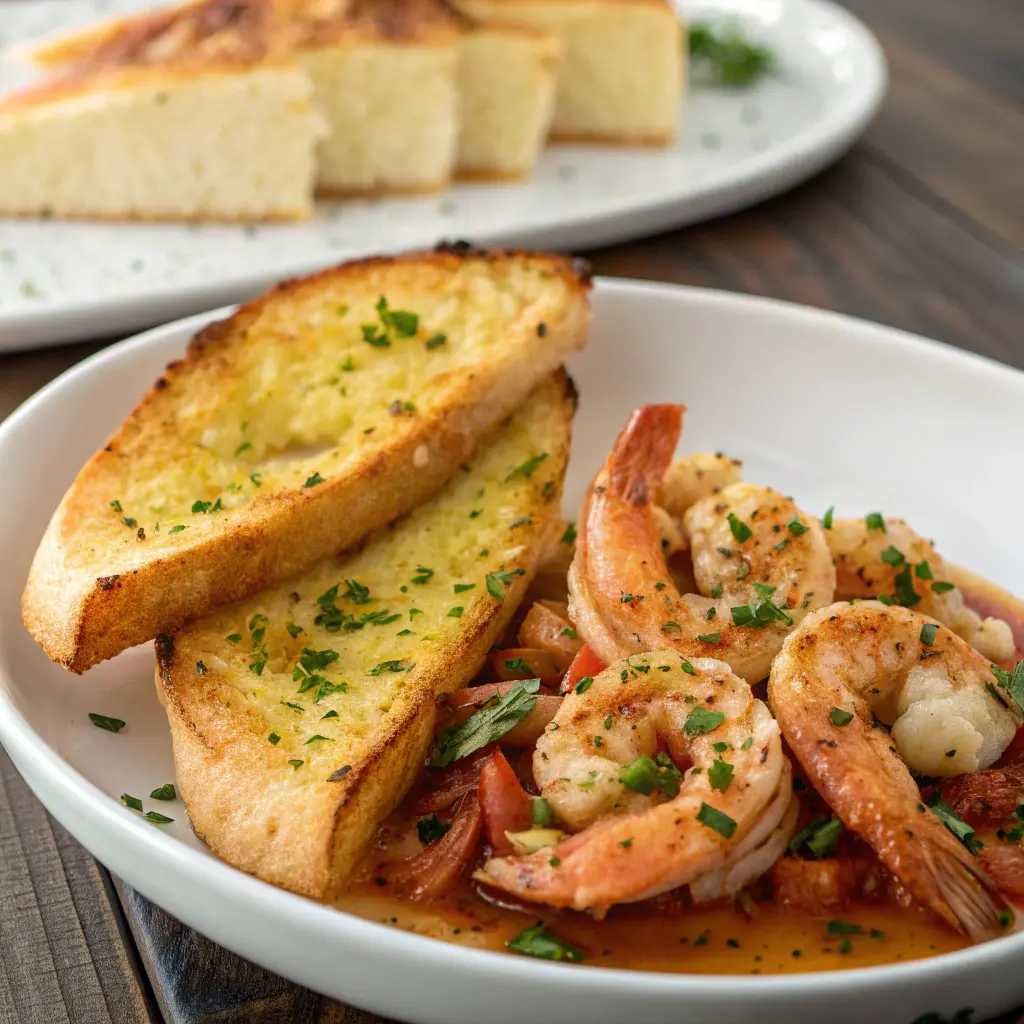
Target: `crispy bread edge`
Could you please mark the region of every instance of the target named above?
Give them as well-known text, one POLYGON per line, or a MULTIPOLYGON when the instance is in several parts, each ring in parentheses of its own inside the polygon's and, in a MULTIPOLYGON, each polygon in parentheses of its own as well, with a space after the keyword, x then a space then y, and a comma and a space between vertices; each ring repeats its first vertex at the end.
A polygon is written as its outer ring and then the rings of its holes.
POLYGON ((209 325, 191 340, 185 359, 172 363, 106 446, 89 460, 54 514, 37 551, 22 599, 23 622, 51 659, 76 673, 158 635, 170 632, 219 605, 239 600, 298 572, 335 551, 350 547, 376 528, 417 506, 439 490, 471 452, 481 433, 510 414, 532 388, 584 343, 589 322, 589 269, 585 263, 551 255, 514 250, 489 252, 459 242, 428 252, 353 261, 308 277, 284 282, 226 319, 209 325), (236 343, 268 304, 324 281, 356 275, 371 266, 431 264, 449 267, 466 260, 501 261, 511 259, 540 260, 571 284, 575 297, 561 324, 548 324, 545 343, 546 360, 522 367, 516 378, 489 379, 486 371, 477 374, 460 405, 423 419, 408 438, 362 461, 353 474, 327 480, 313 491, 287 491, 267 498, 261 512, 235 524, 228 532, 196 546, 170 551, 127 573, 74 580, 65 565, 65 548, 77 541, 73 531, 80 481, 111 452, 145 407, 164 401, 161 396, 209 354, 236 343), (370 500, 354 502, 351 495, 370 487, 370 500), (377 477, 384 477, 390 486, 373 486, 377 477), (429 454, 426 468, 422 465, 422 448, 429 454), (345 518, 336 515, 340 504, 345 505, 345 518), (295 537, 303 537, 302 550, 296 548, 295 537))
MULTIPOLYGON (((432 737, 436 694, 461 689, 478 672, 491 645, 499 639, 538 569, 544 545, 538 540, 517 563, 526 573, 506 585, 506 598, 502 604, 482 607, 471 621, 467 615, 455 641, 435 653, 431 672, 412 695, 406 693, 391 714, 389 730, 363 760, 353 762, 327 807, 320 828, 309 835, 310 849, 302 858, 301 874, 290 877, 266 874, 261 863, 265 849, 244 861, 230 860, 236 867, 279 886, 317 899, 329 899, 343 891, 362 852, 381 821, 397 806, 414 781, 419 766, 426 757, 432 737)), ((224 827, 216 812, 237 797, 231 780, 268 766, 275 752, 263 735, 262 720, 240 729, 237 741, 223 747, 204 734, 193 713, 193 704, 177 683, 179 672, 195 677, 177 651, 173 635, 157 638, 156 686, 170 722, 177 785, 195 832, 217 855, 225 857, 224 827)), ((557 520, 577 397, 571 379, 561 371, 558 376, 563 390, 564 442, 557 453, 561 462, 558 493, 546 502, 548 523, 539 525, 538 538, 557 520)))

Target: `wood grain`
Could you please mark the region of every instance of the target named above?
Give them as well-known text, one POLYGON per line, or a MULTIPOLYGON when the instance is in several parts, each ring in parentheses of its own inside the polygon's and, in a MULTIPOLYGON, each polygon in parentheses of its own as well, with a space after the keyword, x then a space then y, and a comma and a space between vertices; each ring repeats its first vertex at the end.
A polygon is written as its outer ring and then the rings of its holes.
MULTIPOLYGON (((844 0, 878 34, 890 61, 891 91, 879 117, 848 157, 804 186, 752 210, 692 228, 589 254, 599 272, 728 289, 802 302, 897 326, 1024 367, 1024 36, 1024 2, 1012 0, 844 0)), ((4 755, 0 757, 0 1022, 153 1024, 376 1024, 377 1018, 324 999, 211 944, 120 883, 115 897, 108 875, 42 811, 4 755)), ((0 419, 51 378, 104 344, 92 343, 0 357, 0 419)), ((1014 1013, 999 1024, 1024 1024, 1024 1017, 1014 1013)))
POLYGON ((103 869, 43 810, 6 755, 0 750, 0 964, 0 1017, 2 1021, 55 1024, 152 1024, 155 1020, 132 945, 125 941, 124 921, 103 869))

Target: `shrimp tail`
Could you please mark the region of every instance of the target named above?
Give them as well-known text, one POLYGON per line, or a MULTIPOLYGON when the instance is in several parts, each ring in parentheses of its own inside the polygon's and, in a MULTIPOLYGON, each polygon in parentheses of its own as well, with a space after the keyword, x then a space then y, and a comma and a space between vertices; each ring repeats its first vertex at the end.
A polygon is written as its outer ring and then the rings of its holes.
POLYGON ((931 908, 960 931, 967 934, 974 942, 995 937, 1003 932, 994 895, 998 899, 998 888, 968 852, 949 848, 946 844, 939 846, 923 844, 924 858, 929 868, 933 885, 933 894, 929 902, 931 908))
POLYGON ((609 487, 613 494, 636 506, 647 506, 670 465, 681 434, 685 405, 664 403, 643 406, 634 412, 616 439, 609 461, 610 474, 609 487))

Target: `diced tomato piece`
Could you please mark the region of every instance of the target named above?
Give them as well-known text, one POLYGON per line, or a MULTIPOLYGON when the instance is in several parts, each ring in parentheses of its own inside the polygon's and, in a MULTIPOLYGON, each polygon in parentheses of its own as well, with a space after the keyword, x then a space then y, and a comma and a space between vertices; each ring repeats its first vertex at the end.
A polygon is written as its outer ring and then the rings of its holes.
POLYGON ((546 651, 535 648, 520 647, 503 649, 491 653, 487 659, 496 678, 503 681, 550 677, 559 677, 561 673, 552 655, 546 651))
POLYGON ((584 645, 574 659, 568 669, 562 682, 561 692, 567 693, 577 685, 581 679, 598 675, 606 667, 593 651, 589 645, 584 645))
POLYGON ((506 831, 517 832, 529 829, 532 823, 531 799, 522 787, 512 768, 500 751, 494 754, 483 767, 480 777, 479 797, 487 837, 496 856, 504 856, 514 851, 505 835, 506 831))
POLYGON ((426 899, 440 895, 451 886, 464 866, 475 854, 482 832, 483 818, 477 793, 473 790, 461 797, 448 831, 442 838, 426 846, 421 852, 406 860, 389 864, 381 868, 378 876, 388 891, 412 900, 426 899))
POLYGON ((1024 761, 1000 767, 955 777, 943 783, 940 788, 943 796, 958 816, 973 827, 985 825, 999 825, 1011 818, 1016 807, 1024 803, 1024 761))
POLYGON ((1018 728, 1014 738, 1004 752, 1002 756, 996 764, 997 769, 1024 760, 1024 725, 1018 728))
POLYGON ((409 804, 411 811, 416 814, 432 813, 446 809, 470 791, 478 787, 481 769, 497 748, 493 743, 441 770, 428 770, 419 795, 414 797, 409 804))
POLYGON ((982 866, 1005 896, 1016 905, 1024 907, 1024 851, 1017 845, 1005 843, 1000 845, 986 846, 977 852, 977 859, 981 862, 982 866))
POLYGON ((563 614, 564 606, 558 607, 553 602, 535 601, 518 632, 518 640, 523 647, 540 649, 549 653, 554 657, 559 676, 565 672, 583 645, 583 641, 577 636, 567 614, 563 614))

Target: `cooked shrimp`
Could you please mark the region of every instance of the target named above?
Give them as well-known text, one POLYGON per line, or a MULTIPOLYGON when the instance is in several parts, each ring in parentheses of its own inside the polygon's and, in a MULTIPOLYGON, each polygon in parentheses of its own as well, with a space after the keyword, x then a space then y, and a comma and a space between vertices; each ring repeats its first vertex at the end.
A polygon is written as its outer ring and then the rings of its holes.
POLYGON ((571 692, 539 741, 534 756, 534 777, 560 825, 579 833, 527 856, 490 859, 474 878, 529 900, 602 914, 612 904, 636 901, 717 874, 706 888, 713 895, 732 892, 771 866, 761 851, 768 845, 784 847, 795 826, 795 814, 787 814, 791 801, 791 766, 783 753, 778 728, 767 708, 724 663, 711 659, 685 660, 673 651, 634 655, 603 670, 584 693, 571 692), (666 745, 672 760, 652 760, 666 745))
POLYGON ((865 601, 854 605, 839 603, 810 615, 789 635, 773 665, 768 688, 769 700, 788 744, 816 788, 847 827, 864 839, 915 899, 976 940, 1000 931, 991 881, 965 847, 924 804, 909 770, 928 775, 953 775, 979 770, 994 762, 1013 738, 1021 716, 1001 700, 988 661, 950 630, 906 608, 865 601))
POLYGON ((674 405, 644 406, 633 414, 589 491, 581 515, 575 556, 569 574, 570 614, 579 632, 605 664, 632 653, 672 646, 687 657, 715 657, 727 662, 734 672, 753 683, 765 677, 785 635, 809 611, 833 601, 834 570, 821 525, 796 507, 792 500, 768 488, 739 483, 698 501, 685 514, 699 593, 681 595, 673 583, 661 549, 657 522, 648 498, 658 487, 679 437, 683 408, 674 405))
POLYGON ((666 558, 689 548, 689 539, 682 517, 697 501, 719 492, 728 485, 739 482, 741 462, 720 454, 694 453, 672 461, 666 470, 657 489, 652 507, 657 520, 663 554, 666 558))
POLYGON ((826 534, 836 564, 837 576, 836 598, 844 599, 881 597, 935 618, 950 628, 992 661, 1003 661, 1012 657, 1016 646, 1010 625, 999 618, 983 618, 965 604, 962 592, 950 582, 950 572, 931 542, 921 537, 902 520, 873 515, 863 519, 835 519, 826 534))
POLYGON ((687 510, 699 500, 718 493, 725 487, 740 481, 742 462, 730 458, 720 453, 693 453, 672 461, 667 468, 655 493, 654 502, 674 517, 681 520, 687 510))

